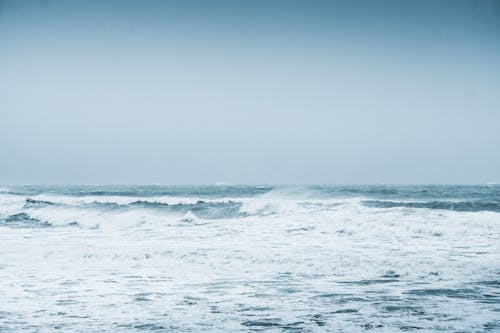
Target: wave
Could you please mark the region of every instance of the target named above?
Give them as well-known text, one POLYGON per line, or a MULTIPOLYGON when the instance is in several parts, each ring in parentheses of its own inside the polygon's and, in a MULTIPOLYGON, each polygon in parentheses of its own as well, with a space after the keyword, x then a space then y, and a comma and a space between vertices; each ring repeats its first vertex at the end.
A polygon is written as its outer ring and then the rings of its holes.
POLYGON ((33 228, 37 227, 41 228, 46 227, 52 227, 52 224, 48 222, 42 221, 32 217, 26 213, 22 212, 23 213, 19 213, 10 215, 2 221, 0 219, 0 226, 2 225, 11 227, 24 228, 33 228))
MULTIPOLYGON (((421 219, 420 215, 424 213, 426 218, 433 218, 434 214, 441 214, 440 210, 463 212, 480 212, 485 211, 500 212, 500 201, 493 198, 493 191, 480 200, 476 200, 472 194, 466 199, 451 198, 431 200, 418 197, 407 198, 403 195, 396 199, 386 199, 397 189, 389 188, 324 188, 299 187, 270 190, 266 188, 266 193, 252 196, 220 196, 220 193, 211 197, 162 195, 158 196, 88 195, 68 195, 50 192, 31 195, 8 194, 4 193, 0 194, 0 225, 25 226, 43 226, 46 221, 55 226, 60 226, 77 223, 82 227, 108 226, 119 227, 147 222, 174 225, 182 221, 210 222, 202 220, 237 219, 246 218, 281 219, 289 221, 304 221, 298 228, 310 227, 310 221, 323 220, 341 221, 337 231, 341 235, 364 232, 351 222, 366 214, 372 214, 375 208, 389 209, 393 208, 423 209, 412 212, 417 220, 421 219), (376 198, 366 195, 349 196, 323 195, 328 191, 364 192, 379 192, 380 196, 376 198)), ((434 235, 443 234, 444 230, 421 228, 419 222, 415 224, 415 232, 429 233, 434 235)), ((376 212, 378 213, 399 214, 409 212, 401 209, 376 212)), ((435 192, 445 193, 448 187, 439 187, 438 189, 430 188, 435 192)), ((482 188, 471 188, 469 193, 479 193, 482 188)), ((431 191, 425 188, 420 188, 421 192, 431 191)), ((135 190, 135 195, 141 191, 135 190)))
POLYGON ((135 196, 71 196, 47 194, 39 194, 41 195, 29 196, 26 198, 27 203, 38 204, 63 204, 68 205, 101 204, 127 205, 139 202, 169 205, 194 204, 201 202, 208 202, 215 203, 244 200, 246 198, 240 197, 230 197, 210 198, 196 197, 174 196, 151 196, 147 197, 135 196))
POLYGON ((239 210, 244 205, 240 202, 231 200, 223 201, 210 201, 198 200, 190 202, 180 201, 164 202, 153 200, 138 200, 132 201, 128 200, 124 203, 116 202, 112 200, 96 201, 76 201, 78 202, 64 200, 54 201, 27 198, 20 209, 28 213, 43 210, 49 212, 62 211, 87 212, 101 213, 124 212, 138 210, 146 210, 155 211, 158 213, 167 213, 167 215, 177 215, 182 216, 189 212, 198 218, 205 219, 212 219, 235 218, 246 216, 250 214, 239 210))
POLYGON ((375 208, 395 208, 399 207, 408 208, 417 208, 455 211, 460 212, 478 212, 483 211, 500 212, 500 202, 465 201, 437 201, 423 202, 401 201, 391 201, 369 200, 360 201, 363 206, 375 208))
MULTIPOLYGON (((343 206, 375 208, 405 208, 443 210, 462 212, 479 212, 483 211, 500 212, 500 201, 481 201, 477 200, 459 201, 449 200, 419 201, 371 200, 367 197, 345 198, 292 198, 271 192, 260 196, 245 198, 228 198, 208 199, 164 196, 156 197, 129 197, 113 196, 101 197, 91 196, 77 197, 48 195, 44 194, 25 198, 17 208, 24 210, 61 207, 81 209, 87 209, 99 211, 124 211, 137 209, 156 210, 160 212, 183 215, 190 211, 199 218, 206 219, 237 218, 241 217, 254 216, 283 215, 335 211, 347 209, 343 206)), ((15 209, 14 202, 10 206, 15 209)))
POLYGON ((18 185, 2 188, 10 193, 19 195, 32 196, 43 194, 48 194, 77 197, 88 196, 97 196, 102 197, 111 196, 134 197, 168 196, 175 197, 226 197, 230 196, 241 197, 249 197, 265 193, 273 189, 273 186, 253 185, 171 185, 58 185, 47 186, 35 185, 18 185))
POLYGON ((28 197, 25 201, 24 208, 35 208, 40 207, 53 206, 57 204, 57 203, 49 201, 41 200, 37 200, 29 198, 28 197))
POLYGON ((199 200, 199 198, 183 198, 161 197, 142 198, 138 197, 102 197, 98 202, 95 197, 75 197, 46 194, 28 197, 19 195, 4 194, 0 195, 0 226, 30 226, 35 227, 43 225, 46 220, 55 226, 64 226, 75 222, 84 227, 94 227, 98 225, 107 225, 114 224, 123 226, 130 223, 139 223, 144 220, 170 223, 181 220, 189 212, 189 216, 199 219, 208 220, 239 218, 251 215, 241 210, 242 202, 226 198, 219 200, 199 200))
POLYGON ((189 213, 194 214, 197 218, 210 219, 232 218, 244 216, 245 214, 239 211, 243 203, 234 201, 223 201, 221 202, 205 201, 200 200, 195 203, 187 203, 169 204, 160 202, 142 201, 136 201, 127 205, 127 207, 135 207, 157 209, 174 213, 178 213, 185 214, 189 213))

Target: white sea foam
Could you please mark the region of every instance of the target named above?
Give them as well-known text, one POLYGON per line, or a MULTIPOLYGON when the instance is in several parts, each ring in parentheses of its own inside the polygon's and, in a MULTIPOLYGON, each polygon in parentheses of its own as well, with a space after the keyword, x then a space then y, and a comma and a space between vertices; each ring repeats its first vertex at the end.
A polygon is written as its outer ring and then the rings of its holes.
MULTIPOLYGON (((480 331, 498 322, 498 277, 500 273, 500 214, 495 212, 463 212, 402 207, 370 208, 360 203, 367 198, 322 198, 318 196, 271 192, 261 196, 202 199, 207 202, 241 202, 240 215, 214 219, 200 218, 196 211, 182 210, 179 214, 136 206, 126 209, 103 209, 90 205, 95 202, 129 204, 145 198, 120 196, 0 195, 0 211, 3 217, 23 212, 33 219, 50 222, 54 227, 11 227, 8 223, 0 224, 0 331, 11 332, 31 331, 50 332, 56 329, 79 332, 133 332, 152 329, 164 331, 247 331, 251 329, 274 330, 336 331, 351 332, 368 330, 394 332, 417 327, 424 331, 480 331), (65 205, 25 205, 27 197, 65 205)), ((195 203, 201 198, 164 196, 147 197, 150 202, 195 203)))

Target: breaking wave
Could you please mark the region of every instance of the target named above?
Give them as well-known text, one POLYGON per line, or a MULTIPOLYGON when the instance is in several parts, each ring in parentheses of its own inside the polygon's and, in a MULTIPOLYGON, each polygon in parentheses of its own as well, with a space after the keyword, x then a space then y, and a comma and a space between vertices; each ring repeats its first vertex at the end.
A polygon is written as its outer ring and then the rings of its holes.
POLYGON ((2 222, 0 219, 0 225, 3 225, 16 228, 31 228, 50 227, 53 225, 48 222, 44 222, 37 219, 33 218, 29 215, 25 213, 17 213, 19 214, 8 215, 2 222))

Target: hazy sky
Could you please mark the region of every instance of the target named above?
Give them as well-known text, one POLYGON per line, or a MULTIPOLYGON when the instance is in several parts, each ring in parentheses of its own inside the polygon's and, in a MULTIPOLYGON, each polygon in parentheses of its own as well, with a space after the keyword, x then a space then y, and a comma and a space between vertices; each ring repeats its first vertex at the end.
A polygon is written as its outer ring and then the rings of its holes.
POLYGON ((473 183, 500 182, 500 2, 496 1, 204 1, 0 1, 0 183, 105 183, 162 183, 167 184, 228 182, 233 183, 473 183))

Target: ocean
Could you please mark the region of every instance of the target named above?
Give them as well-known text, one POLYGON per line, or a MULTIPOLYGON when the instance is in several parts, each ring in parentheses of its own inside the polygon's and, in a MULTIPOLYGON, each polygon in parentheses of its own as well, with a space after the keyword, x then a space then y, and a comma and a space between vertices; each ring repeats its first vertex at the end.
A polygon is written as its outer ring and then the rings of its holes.
POLYGON ((0 332, 249 332, 394 332, 407 331, 432 332, 500 332, 500 185, 468 186, 314 186, 220 185, 216 186, 1 186, 0 191, 0 332))

